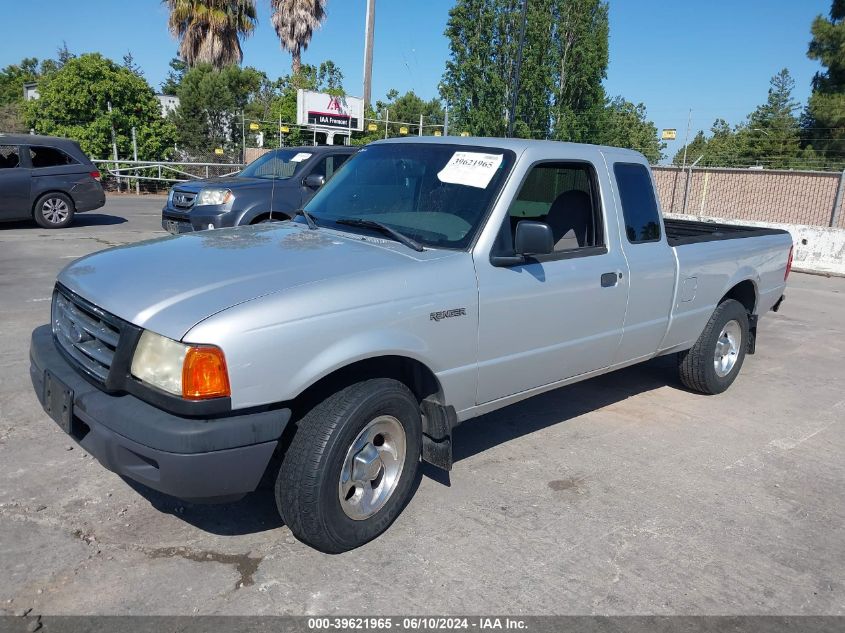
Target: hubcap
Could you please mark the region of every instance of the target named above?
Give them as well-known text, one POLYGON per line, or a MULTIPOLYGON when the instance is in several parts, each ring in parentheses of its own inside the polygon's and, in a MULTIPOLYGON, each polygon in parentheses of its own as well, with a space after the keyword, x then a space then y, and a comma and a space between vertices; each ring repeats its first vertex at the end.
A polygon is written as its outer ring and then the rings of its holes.
POLYGON ((739 322, 735 320, 731 320, 723 327, 716 344, 714 358, 714 366, 716 374, 720 377, 725 377, 732 371, 736 363, 742 343, 742 331, 739 322))
POLYGON ((42 206, 42 215, 47 221, 53 224, 59 224, 66 220, 69 214, 69 208, 66 202, 59 198, 53 198, 45 201, 42 206))
POLYGON ((355 520, 364 520, 378 512, 387 502, 397 487, 403 470, 406 448, 406 437, 403 427, 394 416, 383 415, 374 419, 359 433, 348 450, 341 470, 338 493, 341 505, 346 515, 355 520))

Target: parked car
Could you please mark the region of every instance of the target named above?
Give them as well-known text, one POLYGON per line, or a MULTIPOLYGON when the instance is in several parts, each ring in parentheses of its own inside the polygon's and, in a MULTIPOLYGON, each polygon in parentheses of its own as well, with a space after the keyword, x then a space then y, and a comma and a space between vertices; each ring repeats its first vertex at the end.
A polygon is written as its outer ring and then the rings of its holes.
POLYGON ((546 391, 662 355, 677 354, 682 384, 706 395, 727 390, 756 346, 758 318, 781 304, 792 257, 792 238, 784 231, 662 219, 648 163, 640 153, 615 148, 518 139, 424 138, 380 141, 360 150, 292 222, 184 235, 103 251, 72 263, 57 277, 50 326, 37 327, 31 339, 31 375, 36 394, 51 417, 107 468, 162 492, 185 499, 233 499, 255 489, 264 476, 274 476, 277 507, 295 536, 326 553, 357 547, 385 531, 410 498, 420 459, 449 470, 452 466, 452 431, 459 423, 546 391))
POLYGON ((296 211, 309 201, 314 194, 358 148, 353 146, 307 146, 274 150, 261 156, 235 175, 180 183, 171 189, 162 212, 162 228, 173 234, 219 228, 255 224, 268 221, 289 219, 296 211))
POLYGON ((75 141, 58 137, 0 134, 0 221, 34 219, 42 228, 62 228, 72 224, 75 213, 97 209, 105 205, 105 194, 100 182, 100 173, 75 141))

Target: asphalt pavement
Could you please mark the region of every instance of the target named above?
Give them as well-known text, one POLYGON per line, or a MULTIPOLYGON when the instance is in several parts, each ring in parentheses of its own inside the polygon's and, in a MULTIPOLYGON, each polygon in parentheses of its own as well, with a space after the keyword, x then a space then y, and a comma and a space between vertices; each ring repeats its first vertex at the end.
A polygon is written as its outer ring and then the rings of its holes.
POLYGON ((761 318, 757 354, 748 358, 736 383, 724 395, 707 397, 681 388, 673 358, 665 358, 555 391, 464 424, 455 432, 456 463, 449 477, 427 467, 408 508, 381 538, 357 550, 337 556, 324 555, 296 541, 277 515, 271 492, 256 492, 238 503, 221 506, 190 505, 129 484, 84 453, 41 411, 28 379, 30 330, 48 321, 51 291, 58 270, 76 258, 101 249, 163 235, 158 223, 163 196, 111 196, 105 209, 80 215, 74 227, 54 232, 25 223, 0 225, 0 611, 54 614, 845 614, 845 279, 793 274, 782 311, 761 318))

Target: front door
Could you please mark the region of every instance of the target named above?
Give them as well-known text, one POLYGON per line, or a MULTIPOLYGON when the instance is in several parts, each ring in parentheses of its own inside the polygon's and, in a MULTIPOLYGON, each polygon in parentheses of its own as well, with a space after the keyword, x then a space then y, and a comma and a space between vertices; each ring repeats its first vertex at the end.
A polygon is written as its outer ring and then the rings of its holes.
POLYGON ((0 219, 6 220, 15 219, 22 219, 30 216, 31 211, 30 192, 31 170, 22 166, 20 148, 15 145, 0 145, 0 219))
POLYGON ((609 366, 620 342, 627 298, 627 269, 624 257, 617 245, 609 248, 595 166, 582 162, 538 163, 529 173, 506 218, 496 247, 511 248, 516 226, 520 220, 543 221, 552 227, 555 243, 555 252, 524 264, 510 267, 494 267, 488 261, 476 262, 479 288, 479 323, 478 404, 483 403, 609 366))

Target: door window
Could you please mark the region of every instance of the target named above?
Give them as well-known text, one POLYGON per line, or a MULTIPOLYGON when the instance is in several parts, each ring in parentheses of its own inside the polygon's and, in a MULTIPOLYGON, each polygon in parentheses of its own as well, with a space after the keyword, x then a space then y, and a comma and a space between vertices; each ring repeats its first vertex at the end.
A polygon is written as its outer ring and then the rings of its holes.
POLYGON ((312 175, 320 175, 324 176, 325 180, 329 180, 334 173, 347 159, 350 156, 347 154, 338 154, 334 155, 328 155, 319 160, 317 164, 311 172, 312 175))
POLYGON ((644 165, 632 163, 615 163, 614 168, 625 224, 627 238, 632 244, 659 241, 661 237, 659 214, 653 185, 647 169, 644 165))
POLYGON ((0 145, 0 169, 6 169, 15 168, 20 166, 20 155, 18 146, 10 145, 0 145))
POLYGON ((523 220, 532 220, 546 223, 551 227, 555 244, 554 252, 572 251, 604 245, 600 208, 593 170, 590 166, 582 163, 555 162, 539 164, 531 169, 519 193, 511 205, 509 213, 511 244, 515 235, 517 224, 523 220))
POLYGON ((33 168, 41 168, 61 166, 76 164, 75 160, 63 151, 56 148, 44 146, 30 146, 30 154, 33 168))

